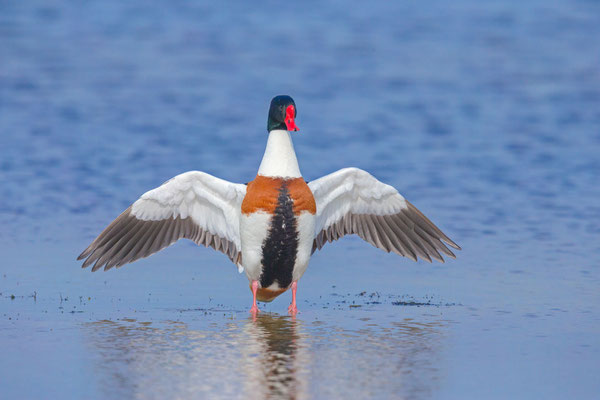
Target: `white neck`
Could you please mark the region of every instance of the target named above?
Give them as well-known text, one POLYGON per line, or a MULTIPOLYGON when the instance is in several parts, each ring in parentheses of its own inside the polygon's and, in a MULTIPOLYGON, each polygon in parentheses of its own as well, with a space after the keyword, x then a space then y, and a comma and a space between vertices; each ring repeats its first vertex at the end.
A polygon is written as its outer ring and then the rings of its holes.
POLYGON ((295 178, 302 176, 300 172, 298 163, 289 131, 283 130, 272 130, 269 135, 265 152, 258 171, 259 175, 274 177, 295 178))

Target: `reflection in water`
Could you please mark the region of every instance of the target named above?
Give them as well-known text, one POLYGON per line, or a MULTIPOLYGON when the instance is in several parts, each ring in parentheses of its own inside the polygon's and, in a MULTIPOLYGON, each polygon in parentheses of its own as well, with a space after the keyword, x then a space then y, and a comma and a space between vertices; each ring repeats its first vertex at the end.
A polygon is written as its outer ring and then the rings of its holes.
POLYGON ((255 320, 244 325, 244 333, 249 340, 248 346, 242 349, 243 354, 242 361, 246 377, 244 381, 244 392, 250 394, 256 394, 258 398, 283 398, 288 399, 305 398, 307 371, 306 367, 309 363, 307 353, 306 333, 302 329, 301 323, 298 319, 265 314, 258 316, 255 320))
POLYGON ((349 396, 362 398, 383 396, 396 398, 427 397, 435 390, 439 377, 437 366, 443 321, 419 323, 410 320, 375 324, 368 318, 344 321, 345 328, 320 321, 309 322, 282 316, 264 314, 255 319, 231 320, 210 318, 206 321, 149 323, 128 319, 116 321, 98 321, 84 325, 85 335, 98 359, 95 368, 98 384, 106 398, 202 398, 299 399, 319 397, 336 398, 349 396))

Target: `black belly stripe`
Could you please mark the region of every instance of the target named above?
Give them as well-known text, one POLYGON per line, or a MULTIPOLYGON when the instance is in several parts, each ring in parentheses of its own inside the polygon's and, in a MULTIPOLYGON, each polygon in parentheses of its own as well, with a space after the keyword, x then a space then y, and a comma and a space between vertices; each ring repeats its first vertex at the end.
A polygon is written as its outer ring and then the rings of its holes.
POLYGON ((284 181, 279 191, 278 203, 271 221, 268 233, 262 247, 262 262, 263 268, 260 281, 262 287, 268 287, 276 281, 281 288, 287 288, 292 282, 292 274, 296 258, 298 243, 298 239, 297 222, 293 212, 293 201, 290 197, 288 187, 284 181))

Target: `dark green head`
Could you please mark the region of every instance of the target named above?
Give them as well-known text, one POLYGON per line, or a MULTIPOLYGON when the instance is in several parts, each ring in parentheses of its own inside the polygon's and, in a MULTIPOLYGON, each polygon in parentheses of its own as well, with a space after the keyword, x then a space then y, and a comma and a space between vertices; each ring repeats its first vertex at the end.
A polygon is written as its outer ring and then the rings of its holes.
POLYGON ((296 131, 300 129, 295 125, 296 112, 296 106, 294 101, 290 96, 284 95, 280 95, 273 98, 271 102, 268 117, 268 131, 282 129, 280 130, 296 131))

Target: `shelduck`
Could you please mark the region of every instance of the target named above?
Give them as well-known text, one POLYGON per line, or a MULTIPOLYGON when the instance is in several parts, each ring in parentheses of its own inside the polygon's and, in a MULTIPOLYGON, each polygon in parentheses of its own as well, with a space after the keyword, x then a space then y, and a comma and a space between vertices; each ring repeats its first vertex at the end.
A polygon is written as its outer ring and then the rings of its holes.
POLYGON ((259 312, 256 301, 269 302, 287 290, 292 288, 292 302, 287 311, 294 315, 297 311, 297 283, 307 269, 311 255, 328 243, 350 234, 356 234, 375 247, 407 257, 415 261, 419 258, 444 262, 442 254, 456 258, 448 246, 460 250, 458 246, 394 188, 379 181, 365 171, 357 168, 345 168, 307 183, 300 172, 290 133, 299 130, 295 121, 297 113, 296 104, 290 96, 280 95, 272 99, 268 115, 267 129, 269 133, 265 152, 255 179, 247 184, 232 183, 199 171, 191 171, 178 175, 160 186, 145 193, 110 224, 77 258, 84 260, 82 267, 92 266, 92 272, 102 268, 109 270, 148 256, 183 238, 208 246, 227 255, 240 271, 245 271, 253 297, 252 314, 259 312))

